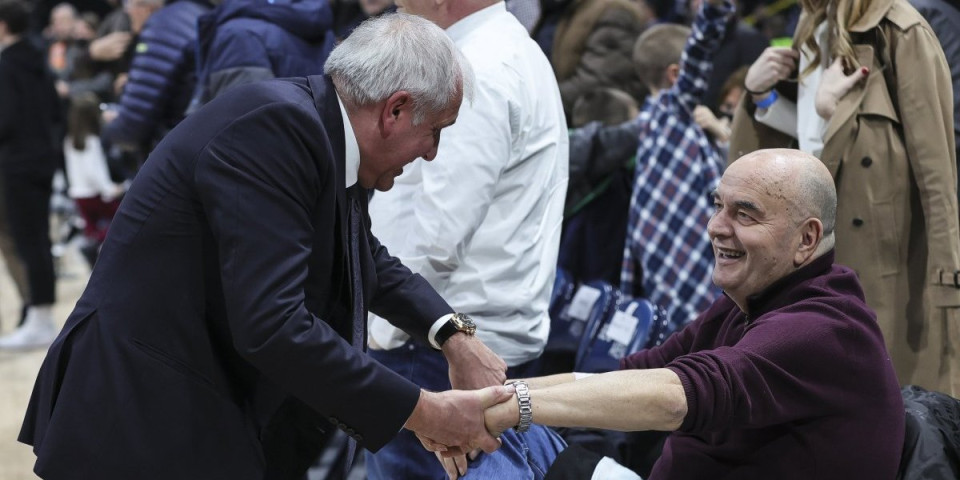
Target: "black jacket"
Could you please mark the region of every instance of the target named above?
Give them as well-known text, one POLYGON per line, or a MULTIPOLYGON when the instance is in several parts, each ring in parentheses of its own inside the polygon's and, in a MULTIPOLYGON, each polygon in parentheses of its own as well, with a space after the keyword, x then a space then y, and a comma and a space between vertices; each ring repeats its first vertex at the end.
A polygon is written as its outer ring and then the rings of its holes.
POLYGON ((58 96, 56 92, 52 73, 47 69, 43 52, 26 40, 22 40, 0 51, 0 168, 7 173, 52 174, 62 154, 59 141, 62 119, 58 96))

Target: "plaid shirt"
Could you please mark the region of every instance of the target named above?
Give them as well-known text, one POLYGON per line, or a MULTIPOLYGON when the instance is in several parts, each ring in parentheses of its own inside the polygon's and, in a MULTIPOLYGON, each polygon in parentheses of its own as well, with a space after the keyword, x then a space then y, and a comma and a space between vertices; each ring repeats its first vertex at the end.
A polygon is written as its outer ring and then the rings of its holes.
POLYGON ((720 291, 712 282, 714 257, 707 231, 707 224, 713 212, 712 193, 719 183, 723 159, 693 118, 693 109, 701 103, 712 66, 712 56, 723 36, 728 16, 734 11, 729 0, 721 6, 705 4, 695 20, 692 33, 681 57, 680 72, 675 85, 646 102, 638 119, 641 142, 638 149, 636 173, 629 213, 629 219, 621 277, 621 289, 628 294, 636 292, 637 274, 642 275, 643 292, 652 302, 665 308, 673 326, 678 328, 692 321, 714 301, 720 291))

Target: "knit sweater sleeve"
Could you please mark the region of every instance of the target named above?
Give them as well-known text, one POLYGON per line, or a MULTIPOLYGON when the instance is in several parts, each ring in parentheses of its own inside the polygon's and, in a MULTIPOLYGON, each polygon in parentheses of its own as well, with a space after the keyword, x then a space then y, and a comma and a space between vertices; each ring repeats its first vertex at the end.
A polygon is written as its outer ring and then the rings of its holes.
POLYGON ((679 376, 686 394, 688 412, 680 428, 683 432, 698 433, 714 432, 735 428, 756 428, 788 422, 800 418, 839 412, 854 406, 844 405, 847 389, 858 387, 850 382, 867 384, 865 373, 876 369, 869 365, 884 361, 875 354, 883 349, 876 346, 876 336, 865 331, 867 327, 861 323, 847 320, 843 305, 828 305, 802 301, 776 312, 757 318, 736 344, 680 356, 665 366, 679 376))
POLYGON ((640 369, 663 368, 672 361, 692 351, 693 346, 704 323, 718 321, 728 309, 727 305, 728 299, 724 297, 719 301, 714 303, 708 310, 704 312, 693 322, 689 324, 681 330, 669 336, 661 345, 634 353, 622 358, 620 362, 620 369, 640 369))

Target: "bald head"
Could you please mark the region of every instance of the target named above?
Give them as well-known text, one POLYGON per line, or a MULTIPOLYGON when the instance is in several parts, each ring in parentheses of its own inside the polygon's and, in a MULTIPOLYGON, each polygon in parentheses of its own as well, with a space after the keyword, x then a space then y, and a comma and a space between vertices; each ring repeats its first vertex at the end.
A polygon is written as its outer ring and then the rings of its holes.
POLYGON ((825 252, 834 246, 834 230, 836 222, 837 196, 833 178, 826 166, 817 158, 802 151, 790 149, 767 149, 753 152, 742 157, 728 167, 727 172, 746 175, 769 192, 773 196, 782 200, 789 215, 798 223, 808 218, 818 218, 823 225, 823 238, 820 250, 825 252))

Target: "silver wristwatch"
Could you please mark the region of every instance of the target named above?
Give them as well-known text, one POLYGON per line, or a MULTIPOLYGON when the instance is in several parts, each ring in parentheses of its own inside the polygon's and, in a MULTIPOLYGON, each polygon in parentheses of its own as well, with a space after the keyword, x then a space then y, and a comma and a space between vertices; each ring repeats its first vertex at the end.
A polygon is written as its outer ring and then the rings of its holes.
POLYGON ((532 421, 532 406, 529 387, 526 382, 518 380, 513 382, 515 389, 519 407, 519 422, 514 428, 519 433, 526 432, 530 428, 532 421))

